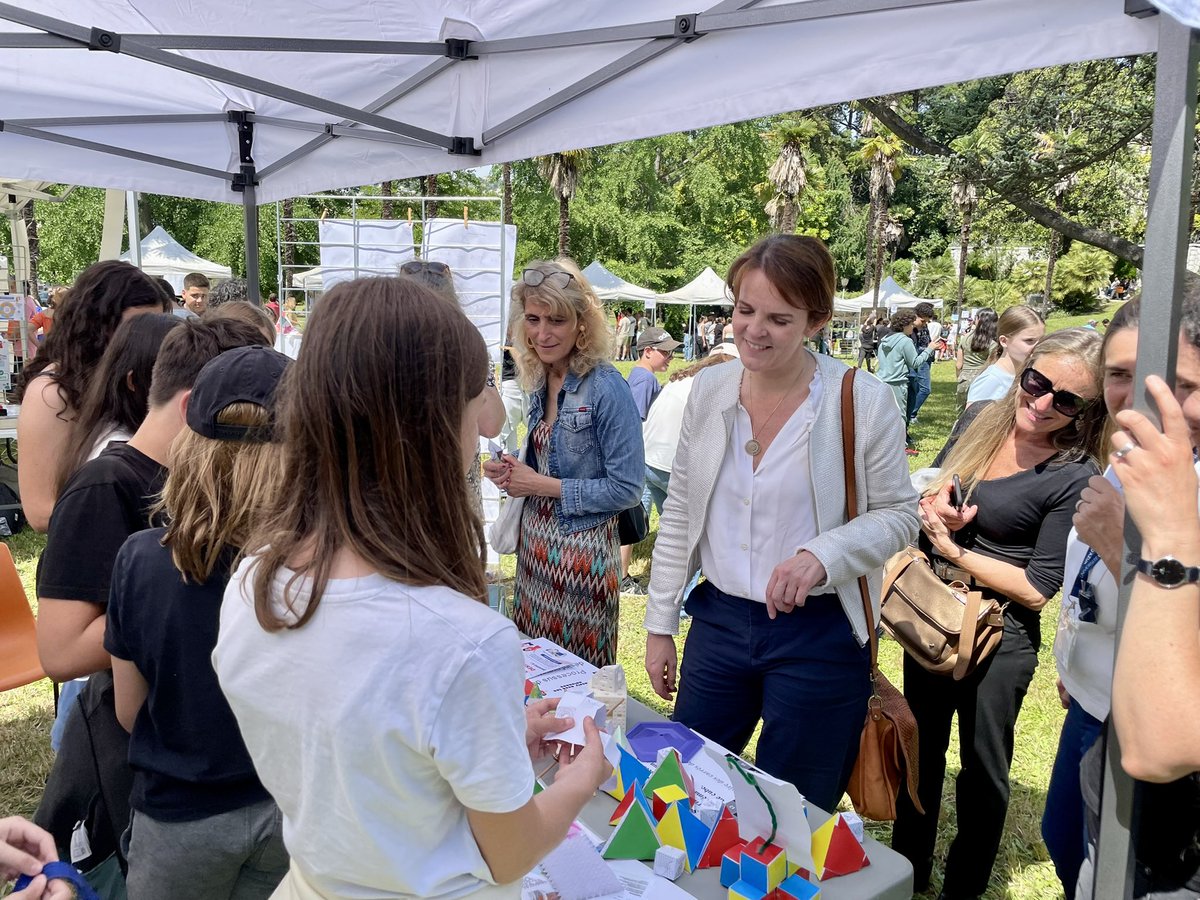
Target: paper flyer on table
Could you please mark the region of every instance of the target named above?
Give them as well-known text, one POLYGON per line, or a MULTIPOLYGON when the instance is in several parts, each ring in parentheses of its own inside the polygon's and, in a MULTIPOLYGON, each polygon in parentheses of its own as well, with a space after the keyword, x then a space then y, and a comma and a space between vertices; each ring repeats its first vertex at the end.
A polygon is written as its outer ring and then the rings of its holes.
MULTIPOLYGON (((593 900, 683 900, 692 896, 671 882, 655 874, 649 866, 636 860, 611 860, 606 863, 621 885, 622 891, 594 897, 593 900)), ((561 900, 562 895, 540 865, 523 878, 521 900, 561 900)), ((598 850, 604 844, 597 835, 580 822, 576 821, 568 834, 584 834, 598 850)))
POLYGON ((526 677, 537 682, 540 677, 563 668, 589 664, 549 639, 524 639, 522 646, 526 677))

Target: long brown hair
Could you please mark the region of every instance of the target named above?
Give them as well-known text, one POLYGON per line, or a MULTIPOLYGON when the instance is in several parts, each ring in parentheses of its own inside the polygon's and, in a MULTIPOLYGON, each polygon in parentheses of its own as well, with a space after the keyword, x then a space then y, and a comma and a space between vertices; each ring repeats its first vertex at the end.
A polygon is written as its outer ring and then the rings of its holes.
POLYGON ((463 415, 469 401, 484 390, 488 357, 483 339, 458 306, 411 280, 368 278, 340 284, 326 294, 308 321, 303 349, 282 384, 278 419, 285 433, 281 463, 291 482, 247 547, 260 557, 252 588, 258 622, 268 631, 301 627, 314 615, 328 582, 335 553, 345 548, 390 580, 417 586, 443 585, 482 601, 485 595, 483 525, 468 492, 460 448, 463 415), (272 586, 277 573, 289 568, 296 571, 283 590, 283 608, 273 601, 272 586), (301 578, 312 579, 307 603, 297 603, 301 578))
POLYGON ((1099 462, 1105 414, 1102 392, 1103 382, 1102 339, 1095 330, 1073 326, 1047 335, 1035 345, 1006 395, 983 409, 965 431, 942 463, 940 476, 926 488, 926 495, 934 494, 958 474, 970 493, 978 482, 982 480, 1015 426, 1019 401, 1021 376, 1042 358, 1061 357, 1072 359, 1082 364, 1092 376, 1095 399, 1082 413, 1053 434, 1051 440, 1056 452, 1053 461, 1062 463, 1090 459, 1099 462))
MULTIPOLYGON (((242 552, 249 540, 257 517, 273 502, 282 479, 278 456, 278 443, 210 439, 184 427, 172 444, 170 468, 159 505, 170 517, 163 544, 170 550, 174 564, 188 582, 206 583, 229 548, 242 552)), ((271 412, 255 403, 239 402, 231 404, 216 416, 219 424, 265 427, 271 423, 271 412)))

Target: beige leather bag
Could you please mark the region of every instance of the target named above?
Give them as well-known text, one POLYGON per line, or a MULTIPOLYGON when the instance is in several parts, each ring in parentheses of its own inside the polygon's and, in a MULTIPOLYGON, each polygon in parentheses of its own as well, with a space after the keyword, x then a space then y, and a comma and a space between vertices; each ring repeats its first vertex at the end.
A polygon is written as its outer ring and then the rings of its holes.
POLYGON ((947 584, 933 571, 925 554, 910 547, 893 556, 885 566, 881 615, 883 627, 917 663, 932 673, 951 675, 954 680, 961 680, 972 672, 997 649, 1003 634, 1003 613, 1006 606, 959 581, 947 584))

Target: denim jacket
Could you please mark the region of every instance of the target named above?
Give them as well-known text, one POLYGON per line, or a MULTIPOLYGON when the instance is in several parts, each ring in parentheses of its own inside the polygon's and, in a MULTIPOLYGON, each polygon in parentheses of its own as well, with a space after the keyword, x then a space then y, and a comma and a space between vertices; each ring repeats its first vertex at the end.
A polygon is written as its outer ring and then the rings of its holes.
MULTIPOLYGON (((555 500, 555 506, 559 527, 564 534, 575 533, 595 526, 640 502, 644 479, 644 451, 640 419, 627 382, 613 366, 604 362, 584 376, 568 372, 558 396, 558 413, 549 442, 549 475, 562 481, 561 500, 555 500)), ((544 388, 529 395, 525 460, 536 469, 537 463, 532 447, 532 432, 543 419, 546 405, 546 392, 544 388)))

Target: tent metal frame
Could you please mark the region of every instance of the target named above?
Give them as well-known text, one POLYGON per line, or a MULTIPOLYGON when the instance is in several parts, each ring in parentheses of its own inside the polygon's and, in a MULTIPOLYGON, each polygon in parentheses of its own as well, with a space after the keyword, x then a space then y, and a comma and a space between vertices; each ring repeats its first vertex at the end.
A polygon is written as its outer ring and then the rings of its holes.
MULTIPOLYGON (((213 114, 43 118, 0 121, 0 131, 212 177, 227 182, 246 208, 254 203, 257 184, 338 137, 445 148, 452 156, 480 155, 474 137, 443 135, 378 113, 456 63, 488 55, 604 43, 642 41, 641 46, 482 133, 483 145, 488 145, 545 116, 574 99, 623 76, 676 47, 714 32, 912 7, 974 2, 970 0, 813 0, 760 9, 753 8, 760 0, 724 0, 708 10, 645 23, 480 41, 452 38, 441 42, 385 41, 125 33, 80 25, 7 3, 0 3, 0 18, 42 33, 0 33, 0 48, 43 49, 76 49, 117 53, 292 103, 303 108, 340 117, 338 122, 317 123, 273 117, 256 117, 253 110, 231 112, 227 120, 239 127, 239 171, 231 172, 52 132, 45 129, 97 125, 147 125, 207 124, 221 122, 222 116, 213 114), (371 103, 358 108, 185 56, 171 50, 224 51, 259 51, 420 56, 441 57, 371 103), (242 143, 244 123, 319 132, 314 139, 258 171, 242 143)), ((246 242, 247 274, 252 297, 258 299, 258 249, 248 230, 246 242)), ((246 227, 257 224, 257 213, 245 209, 246 227)))

